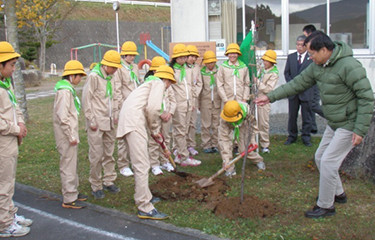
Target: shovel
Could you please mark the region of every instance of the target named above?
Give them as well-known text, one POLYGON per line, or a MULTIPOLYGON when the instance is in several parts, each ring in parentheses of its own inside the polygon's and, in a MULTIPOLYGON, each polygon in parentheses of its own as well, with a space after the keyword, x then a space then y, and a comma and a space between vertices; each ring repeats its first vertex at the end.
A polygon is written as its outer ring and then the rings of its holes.
MULTIPOLYGON (((202 188, 204 188, 213 185, 214 183, 213 179, 220 175, 221 174, 225 171, 224 167, 217 172, 213 175, 207 179, 208 178, 203 178, 195 182, 196 183, 202 188)), ((238 161, 245 155, 246 151, 244 151, 239 155, 228 163, 226 166, 227 168, 231 166, 238 161)), ((254 150, 258 148, 257 144, 251 144, 248 146, 247 153, 249 153, 254 150)))
POLYGON ((157 140, 153 135, 151 135, 156 142, 160 145, 163 151, 165 156, 168 156, 168 159, 169 161, 172 165, 174 169, 172 172, 177 175, 181 177, 187 178, 186 177, 190 175, 192 175, 191 174, 184 172, 177 171, 177 167, 172 157, 170 152, 165 144, 164 140, 164 136, 162 135, 161 134, 162 140, 162 141, 157 140))

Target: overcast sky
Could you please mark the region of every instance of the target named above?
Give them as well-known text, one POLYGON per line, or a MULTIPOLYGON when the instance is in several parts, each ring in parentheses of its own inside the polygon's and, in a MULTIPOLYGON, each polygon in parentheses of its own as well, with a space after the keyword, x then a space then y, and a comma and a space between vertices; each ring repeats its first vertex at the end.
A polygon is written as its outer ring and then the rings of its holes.
MULTIPOLYGON (((289 9, 290 13, 291 13, 311 8, 320 5, 324 4, 328 1, 326 0, 289 0, 289 9)), ((280 16, 281 12, 281 0, 245 0, 245 4, 249 6, 254 7, 256 3, 259 5, 261 4, 265 5, 269 5, 273 12, 278 16, 280 16)), ((237 0, 237 6, 238 8, 242 7, 242 4, 243 0, 237 0)), ((342 0, 330 0, 330 3, 341 1, 342 0)))

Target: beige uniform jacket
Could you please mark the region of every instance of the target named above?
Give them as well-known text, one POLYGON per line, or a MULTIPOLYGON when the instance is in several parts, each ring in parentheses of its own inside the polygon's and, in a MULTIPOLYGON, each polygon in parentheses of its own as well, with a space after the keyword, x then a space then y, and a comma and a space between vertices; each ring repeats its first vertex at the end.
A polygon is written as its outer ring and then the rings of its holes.
POLYGON ((267 69, 263 77, 257 81, 258 97, 265 95, 270 92, 274 89, 278 81, 279 77, 275 72, 268 72, 274 68, 272 67, 269 69, 267 69))
POLYGON ((174 71, 175 71, 175 75, 174 75, 177 82, 171 86, 173 88, 176 101, 176 106, 179 112, 185 112, 192 111, 193 106, 194 102, 193 89, 193 78, 192 74, 193 72, 186 69, 186 75, 185 79, 181 80, 180 79, 180 70, 175 68, 174 71))
MULTIPOLYGON (((239 69, 239 79, 233 74, 234 70, 220 65, 217 75, 217 86, 219 95, 224 103, 230 100, 234 100, 242 102, 246 102, 250 97, 250 80, 248 70, 248 68, 246 67, 239 69)), ((229 60, 228 62, 229 65, 233 65, 229 60)), ((238 60, 234 65, 239 65, 238 60)))
MULTIPOLYGON (((112 85, 113 98, 106 97, 106 91, 107 81, 95 73, 91 72, 89 75, 83 88, 82 99, 82 104, 83 110, 86 120, 86 130, 91 126, 97 126, 99 130, 104 131, 109 131, 114 128, 114 111, 118 109, 118 103, 116 100, 116 86, 112 77, 111 81, 112 85)), ((106 78, 107 76, 103 68, 101 68, 104 77, 106 78)))
POLYGON ((161 109, 165 87, 164 83, 160 80, 152 80, 141 85, 140 87, 133 91, 125 101, 120 112, 119 118, 119 122, 117 132, 117 138, 123 138, 128 132, 136 131, 142 135, 147 140, 147 128, 150 130, 151 134, 156 134, 160 132, 161 121, 160 116, 161 109))
POLYGON ((57 142, 68 139, 67 140, 72 143, 75 139, 79 143, 78 124, 78 116, 77 111, 75 107, 74 98, 71 92, 67 89, 61 89, 56 92, 54 104, 53 122, 56 141, 57 142))
POLYGON ((203 85, 201 77, 200 68, 198 64, 193 64, 195 65, 187 65, 187 71, 192 71, 192 81, 193 85, 192 86, 193 96, 196 100, 198 98, 202 89, 202 85, 203 85))
MULTIPOLYGON (((18 156, 18 145, 17 136, 21 130, 17 123, 24 123, 23 115, 18 106, 18 104, 15 108, 9 98, 9 96, 6 90, 0 87, 0 156, 8 157, 9 156, 18 156)), ((10 89, 14 92, 13 88, 10 89)))
POLYGON ((174 113, 176 109, 176 101, 173 89, 171 88, 173 87, 169 87, 169 88, 165 90, 163 101, 164 105, 164 112, 170 113, 170 114, 174 115, 174 113))
MULTIPOLYGON (((123 61, 122 65, 124 66, 123 67, 117 70, 114 75, 113 77, 114 83, 116 86, 116 102, 118 102, 118 107, 115 112, 115 117, 118 118, 118 114, 121 109, 122 105, 122 104, 130 94, 134 90, 139 87, 139 85, 136 81, 132 81, 130 75, 130 70, 129 68, 130 64, 129 64, 125 61, 123 61)), ((140 78, 139 75, 139 70, 137 65, 133 63, 133 71, 136 75, 138 79, 139 83, 142 83, 140 78)))
MULTIPOLYGON (((218 93, 217 84, 215 84, 211 89, 210 83, 211 79, 210 76, 207 76, 201 75, 203 86, 202 85, 202 90, 200 96, 200 105, 211 106, 214 108, 220 108, 221 106, 221 99, 218 93)), ((218 70, 215 66, 212 71, 214 72, 218 71, 218 70)), ((215 73, 215 83, 216 81, 217 73, 216 75, 215 73)), ((211 72, 207 69, 206 67, 206 72, 211 72)))

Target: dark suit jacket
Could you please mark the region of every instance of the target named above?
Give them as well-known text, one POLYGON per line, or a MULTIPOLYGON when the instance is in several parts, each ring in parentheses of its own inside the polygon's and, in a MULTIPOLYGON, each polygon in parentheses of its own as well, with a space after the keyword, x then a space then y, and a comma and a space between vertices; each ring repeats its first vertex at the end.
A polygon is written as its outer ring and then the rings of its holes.
MULTIPOLYGON (((306 53, 304 60, 299 70, 298 67, 298 63, 297 58, 298 56, 296 51, 295 53, 289 54, 287 58, 286 66, 285 67, 284 74, 286 82, 288 82, 298 75, 305 69, 307 68, 312 61, 309 57, 310 56, 306 53)), ((313 97, 313 89, 311 88, 297 95, 292 96, 287 99, 291 100, 298 96, 301 101, 311 101, 313 97)))

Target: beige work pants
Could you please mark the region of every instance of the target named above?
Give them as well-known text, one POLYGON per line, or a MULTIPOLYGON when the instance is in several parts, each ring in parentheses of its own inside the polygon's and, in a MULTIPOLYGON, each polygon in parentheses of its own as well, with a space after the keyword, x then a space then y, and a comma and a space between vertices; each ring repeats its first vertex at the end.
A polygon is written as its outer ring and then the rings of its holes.
POLYGON ((102 130, 93 131, 89 128, 87 131, 88 135, 89 151, 90 171, 90 175, 89 180, 93 191, 103 190, 103 185, 108 186, 113 185, 115 180, 116 180, 117 174, 115 170, 115 161, 113 157, 115 137, 115 130, 113 129, 110 131, 100 131, 102 130), (102 169, 104 174, 102 179, 102 169))
POLYGON ((119 139, 118 142, 118 154, 117 165, 119 170, 121 170, 124 168, 129 167, 129 163, 128 152, 125 141, 123 139, 119 139))
MULTIPOLYGON (((219 141, 219 148, 222 159, 224 163, 230 162, 233 158, 233 152, 232 154, 233 148, 233 128, 232 124, 227 122, 220 118, 220 124, 218 132, 219 141)), ((248 120, 245 120, 240 127, 240 133, 238 145, 239 151, 241 154, 247 148, 246 143, 247 145, 249 130, 249 124, 248 120)), ((263 158, 255 151, 249 153, 247 158, 251 160, 254 163, 263 162, 263 158)), ((226 171, 230 171, 228 172, 235 170, 234 165, 226 171)))
POLYGON ((140 211, 149 212, 155 208, 151 202, 152 196, 150 189, 148 181, 149 175, 150 163, 147 149, 148 139, 144 138, 141 134, 136 131, 132 131, 124 136, 129 152, 130 159, 133 167, 135 183, 135 193, 134 195, 135 203, 140 211))
POLYGON ((268 148, 270 144, 269 135, 269 115, 271 108, 271 104, 267 104, 262 106, 257 106, 258 116, 258 125, 259 139, 259 143, 262 148, 268 148))
POLYGON ((211 103, 210 105, 212 106, 206 107, 202 105, 201 106, 201 130, 202 148, 205 149, 214 147, 218 147, 218 130, 220 122, 220 113, 221 109, 219 108, 214 108, 211 103))
MULTIPOLYGON (((187 142, 187 147, 191 147, 195 148, 196 146, 196 131, 197 113, 197 107, 195 107, 191 113, 190 119, 188 127, 187 142)), ((195 106, 198 106, 198 102, 195 100, 196 101, 195 106)))
MULTIPOLYGON (((159 166, 165 163, 169 162, 162 152, 163 151, 159 144, 151 137, 149 139, 148 151, 149 149, 149 156, 151 167, 154 167, 159 166)), ((167 122, 162 121, 161 130, 162 135, 163 133, 165 143, 169 151, 170 149, 170 141, 171 137, 170 134, 170 130, 172 123, 172 118, 167 122)))
POLYGON ((14 217, 15 213, 17 212, 17 208, 16 208, 12 199, 14 194, 15 181, 16 173, 17 160, 17 156, 0 156, 0 231, 4 230, 12 224, 14 217))
POLYGON ((68 140, 62 140, 56 143, 58 151, 60 155, 60 174, 62 186, 63 203, 70 203, 76 201, 78 196, 78 190, 79 180, 77 172, 77 166, 78 160, 77 162, 78 145, 74 146, 71 146, 68 140))
POLYGON ((179 109, 176 109, 172 122, 173 122, 173 129, 172 133, 173 139, 173 149, 177 149, 178 152, 181 157, 182 160, 186 160, 189 156, 189 153, 187 149, 187 138, 189 122, 190 122, 191 112, 182 112, 177 110, 179 109))

